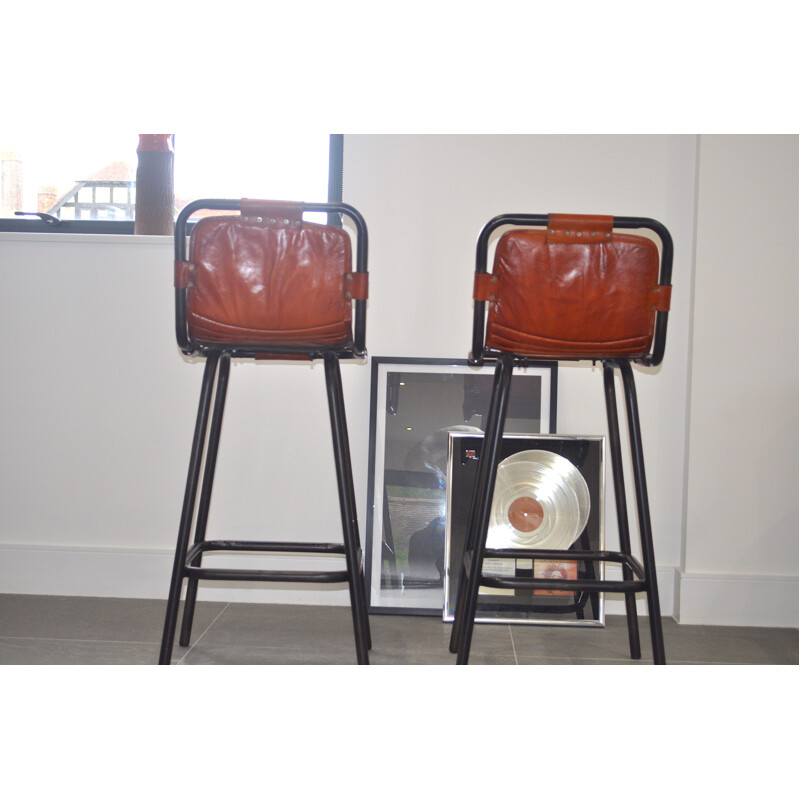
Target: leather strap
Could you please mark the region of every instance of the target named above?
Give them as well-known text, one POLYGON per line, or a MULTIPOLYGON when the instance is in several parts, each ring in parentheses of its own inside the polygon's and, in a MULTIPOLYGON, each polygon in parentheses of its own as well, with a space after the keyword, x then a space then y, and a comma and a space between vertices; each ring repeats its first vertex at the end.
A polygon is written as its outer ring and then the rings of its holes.
POLYGON ((661 312, 666 312, 670 310, 672 287, 671 285, 657 285, 651 289, 648 299, 648 306, 653 310, 661 312))
POLYGON ((176 259, 174 270, 174 287, 183 289, 188 288, 191 282, 192 272, 194 265, 187 261, 177 261, 176 259))
POLYGON ((301 227, 302 223, 303 203, 245 199, 240 200, 242 222, 256 225, 288 227, 301 227))
POLYGON ((607 240, 611 237, 613 226, 613 216, 584 215, 549 214, 546 238, 547 243, 570 244, 600 244, 607 240))
POLYGON ((475 273, 473 299, 477 301, 491 301, 495 300, 499 281, 498 277, 490 273, 475 273))
POLYGON ((368 299, 368 273, 364 272, 358 273, 354 272, 345 274, 344 279, 344 283, 345 299, 364 300, 368 299))

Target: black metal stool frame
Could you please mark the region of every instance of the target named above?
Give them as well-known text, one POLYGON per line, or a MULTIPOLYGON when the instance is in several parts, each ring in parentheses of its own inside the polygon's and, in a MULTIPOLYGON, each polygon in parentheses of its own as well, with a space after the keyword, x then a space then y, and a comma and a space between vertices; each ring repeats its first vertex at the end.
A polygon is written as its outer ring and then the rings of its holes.
MULTIPOLYGON (((355 637, 357 663, 367 665, 371 641, 347 427, 339 358, 365 358, 365 300, 354 300, 353 340, 350 344, 319 349, 280 344, 254 347, 214 347, 196 344, 189 338, 186 311, 186 289, 175 288, 177 342, 184 355, 201 355, 206 358, 169 593, 159 660, 159 664, 169 664, 171 660, 183 581, 188 580, 179 643, 184 647, 189 645, 199 579, 218 580, 348 584, 355 637), (232 358, 254 358, 266 350, 271 354, 296 354, 312 359, 324 359, 325 375, 344 543, 261 542, 222 540, 206 541, 206 529, 232 358), (326 571, 217 569, 202 566, 202 556, 210 551, 231 552, 267 552, 344 555, 347 569, 326 571), (195 528, 194 540, 190 549, 190 540, 193 523, 195 528)), ((346 204, 319 204, 303 203, 303 211, 346 215, 353 220, 356 230, 355 272, 366 273, 368 242, 366 223, 357 210, 346 204)), ((186 259, 186 238, 189 218, 197 209, 240 210, 240 200, 198 200, 186 206, 178 216, 175 229, 175 259, 180 262, 186 259)))
MULTIPOLYGON (((483 558, 521 557, 530 559, 533 551, 541 559, 562 559, 570 551, 515 549, 489 550, 485 548, 513 368, 532 359, 510 353, 494 351, 484 347, 485 301, 474 301, 473 346, 469 361, 477 365, 496 358, 494 385, 486 423, 484 454, 480 462, 470 511, 464 557, 460 573, 454 623, 451 634, 450 651, 457 654, 457 664, 468 664, 480 585, 509 589, 519 588, 598 592, 624 592, 631 659, 640 659, 641 653, 635 595, 642 592, 646 593, 654 663, 665 664, 665 655, 637 397, 631 360, 646 366, 657 366, 664 357, 668 312, 657 312, 653 345, 650 354, 637 358, 596 359, 602 362, 611 459, 621 551, 580 551, 581 560, 620 563, 622 568, 622 580, 507 578, 483 577, 483 558), (642 553, 641 562, 632 556, 614 373, 619 368, 623 383, 642 553)), ((613 227, 625 229, 650 229, 662 240, 659 284, 668 286, 671 282, 673 247, 671 236, 665 226, 653 219, 636 217, 613 217, 613 227)), ((477 244, 476 273, 486 272, 489 240, 493 231, 504 225, 541 227, 547 225, 548 215, 508 214, 495 217, 482 230, 477 244)))

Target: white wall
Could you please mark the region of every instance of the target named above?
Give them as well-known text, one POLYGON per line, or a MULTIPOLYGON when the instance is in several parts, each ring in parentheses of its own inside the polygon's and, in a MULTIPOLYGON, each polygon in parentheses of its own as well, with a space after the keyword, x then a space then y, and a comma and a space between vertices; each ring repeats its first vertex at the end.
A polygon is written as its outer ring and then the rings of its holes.
MULTIPOLYGON (((564 211, 656 217, 670 228, 676 243, 673 304, 665 363, 657 370, 637 370, 663 611, 691 621, 731 622, 716 615, 746 583, 772 591, 774 602, 754 602, 751 624, 797 624, 796 353, 775 357, 782 369, 757 368, 767 385, 736 404, 710 402, 712 373, 728 388, 753 374, 753 360, 726 359, 718 370, 698 377, 697 363, 707 366, 719 326, 730 328, 730 314, 711 289, 725 271, 742 277, 735 304, 746 298, 756 233, 737 222, 738 244, 714 257, 714 278, 701 273, 729 225, 714 209, 736 189, 746 195, 755 183, 759 198, 779 210, 794 202, 794 224, 783 223, 781 240, 758 274, 770 274, 781 309, 774 324, 793 338, 797 335, 797 138, 774 142, 699 137, 687 136, 347 136, 345 140, 345 199, 363 211, 369 225, 371 286, 367 340, 372 356, 464 357, 469 347, 475 239, 484 222, 505 211, 564 211), (710 534, 705 519, 720 500, 745 497, 740 484, 730 485, 735 452, 726 452, 727 470, 708 470, 719 448, 708 421, 725 430, 748 429, 752 440, 772 441, 793 424, 774 463, 759 457, 759 466, 794 471, 794 494, 764 481, 745 487, 771 503, 770 526, 777 547, 752 559, 753 534, 720 525, 710 534), (706 602, 714 573, 737 578, 721 603, 706 602), (721 536, 737 542, 728 554, 714 560, 721 536), (731 181, 725 168, 733 157, 741 181, 731 181), (765 397, 785 398, 760 415, 765 397), (698 246, 696 297, 693 278, 695 238, 698 246), (701 493, 698 473, 714 490, 701 493), (687 585, 703 588, 696 603, 687 585), (795 183, 773 178, 792 173, 795 183), (758 170, 767 158, 768 178, 758 170)), ((172 252, 169 238, 0 234, 0 324, 5 339, 7 375, 0 399, 0 591, 155 597, 166 595, 202 367, 184 363, 173 343, 172 252)), ((338 513, 321 365, 243 366, 234 366, 209 534, 338 540, 338 513)), ((583 364, 560 369, 559 433, 605 433, 601 373, 583 364)), ((349 363, 343 368, 362 535, 366 518, 369 393, 369 366, 349 363)), ((205 597, 346 603, 346 590, 212 586, 202 591, 205 597)), ((733 318, 742 340, 754 340, 752 353, 776 352, 761 319, 738 313, 733 318)), ((617 539, 611 496, 606 513, 609 544, 617 539)))
MULTIPOLYGON (((171 239, 167 237, 128 237, 4 234, 2 238, 0 317, 7 346, 0 416, 2 442, 0 536, 0 591, 153 597, 166 596, 202 371, 201 363, 186 364, 175 346, 171 239)), ((233 366, 209 535, 341 541, 341 534, 322 365, 233 366)), ((346 602, 346 589, 299 591, 279 585, 265 589, 222 587, 218 584, 204 590, 205 596, 257 599, 261 597, 346 602)), ((367 432, 355 429, 353 438, 358 486, 366 486, 367 432)), ((367 414, 369 400, 353 396, 352 372, 367 374, 367 366, 344 366, 345 398, 354 414, 361 400, 367 414)))
POLYGON ((798 504, 798 141, 796 136, 703 136, 700 143, 690 418, 687 481, 687 514, 680 606, 680 620, 694 622, 712 617, 741 624, 765 618, 769 606, 775 607, 768 617, 775 624, 797 624, 798 504))

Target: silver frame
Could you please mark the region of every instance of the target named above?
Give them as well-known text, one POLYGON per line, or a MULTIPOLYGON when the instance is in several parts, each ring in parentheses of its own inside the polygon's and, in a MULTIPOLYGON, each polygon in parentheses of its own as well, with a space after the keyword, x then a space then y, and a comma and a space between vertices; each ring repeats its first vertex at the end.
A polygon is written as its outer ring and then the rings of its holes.
MULTIPOLYGON (((599 545, 596 549, 605 550, 605 455, 606 437, 602 435, 575 436, 556 434, 523 435, 519 434, 504 434, 503 439, 528 440, 534 442, 544 440, 584 440, 600 442, 599 509, 593 509, 590 513, 599 515, 599 545)), ((491 616, 481 616, 479 604, 475 622, 488 623, 539 625, 562 625, 593 627, 604 626, 605 610, 604 593, 600 592, 598 600, 598 619, 569 619, 559 614, 546 615, 541 618, 527 619, 504 617, 500 611, 491 616)), ((443 622, 454 622, 454 609, 450 607, 450 585, 451 527, 452 515, 448 513, 447 518, 445 540, 445 566, 444 589, 443 622)), ((449 510, 452 503, 452 471, 449 466, 452 462, 455 440, 465 437, 474 438, 476 434, 457 432, 451 432, 449 436, 446 505, 449 510)), ((602 581, 605 574, 605 562, 599 562, 599 576, 602 581)))

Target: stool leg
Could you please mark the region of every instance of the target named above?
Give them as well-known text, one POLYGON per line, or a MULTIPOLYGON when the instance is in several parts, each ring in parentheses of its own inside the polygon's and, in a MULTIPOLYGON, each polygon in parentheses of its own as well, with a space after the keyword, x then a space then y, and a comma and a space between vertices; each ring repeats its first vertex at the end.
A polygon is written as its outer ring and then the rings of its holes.
MULTIPOLYGON (((230 370, 230 353, 224 353, 220 359, 216 390, 210 426, 202 485, 198 507, 194 541, 195 544, 205 541, 205 537, 216 464, 230 370)), ((187 582, 182 625, 178 644, 185 647, 189 646, 199 579, 190 577, 187 582)), ((191 564, 196 567, 201 565, 202 556, 198 555, 191 564)))
POLYGON ((462 665, 468 663, 477 604, 488 526, 507 407, 513 367, 513 357, 507 353, 499 358, 496 370, 493 394, 497 392, 497 399, 493 403, 492 415, 488 421, 481 456, 487 462, 482 475, 482 485, 476 483, 475 490, 479 495, 478 503, 474 506, 476 512, 468 527, 467 541, 473 546, 463 601, 456 609, 456 621, 462 615, 458 647, 457 664, 462 665))
MULTIPOLYGON (((464 555, 475 550, 474 538, 476 534, 477 527, 473 522, 481 518, 485 494, 477 489, 485 485, 485 473, 490 459, 482 457, 479 461, 474 487, 472 494, 457 586, 457 594, 454 609, 454 620, 452 625, 449 649, 451 653, 457 653, 464 628, 464 615, 457 612, 464 607, 468 581, 464 555)), ((499 361, 496 366, 490 402, 486 417, 486 434, 484 438, 484 448, 488 447, 486 443, 491 420, 495 419, 501 366, 499 361)))
MULTIPOLYGON (((590 605, 592 612, 593 619, 599 619, 599 594, 596 592, 585 593, 582 591, 574 595, 576 603, 579 607, 575 614, 578 619, 584 619, 585 615, 584 608, 587 601, 590 605), (584 600, 586 594, 589 596, 584 600)), ((583 570, 578 570, 578 577, 585 577, 594 580, 597 578, 595 563, 591 561, 586 561, 583 570)), ((585 529, 580 535, 577 542, 580 546, 578 552, 581 550, 587 551, 591 550, 589 539, 588 530, 585 529)))
POLYGON ((629 362, 620 359, 618 363, 622 376, 625 392, 634 478, 636 489, 639 523, 642 545, 642 557, 647 585, 646 591, 654 660, 654 664, 665 664, 665 658, 660 608, 648 497, 637 399, 633 373, 629 362))
POLYGON ((188 549, 198 483, 202 461, 213 385, 218 363, 218 354, 210 354, 206 361, 195 429, 177 542, 160 652, 159 665, 170 665, 179 606, 185 559, 188 549))
MULTIPOLYGON (((630 556, 631 551, 626 494, 622 462, 621 444, 613 366, 604 363, 604 383, 609 435, 610 450, 616 505, 620 545, 622 552, 630 556)), ((626 613, 628 629, 631 659, 641 659, 641 653, 635 593, 629 592, 625 594, 626 613)), ((631 568, 624 564, 622 568, 624 580, 632 580, 633 576, 631 568)))
POLYGON ((339 361, 335 354, 327 353, 325 359, 326 386, 328 396, 343 532, 357 655, 358 664, 369 664, 368 653, 371 646, 366 594, 362 563, 350 453, 339 361))

